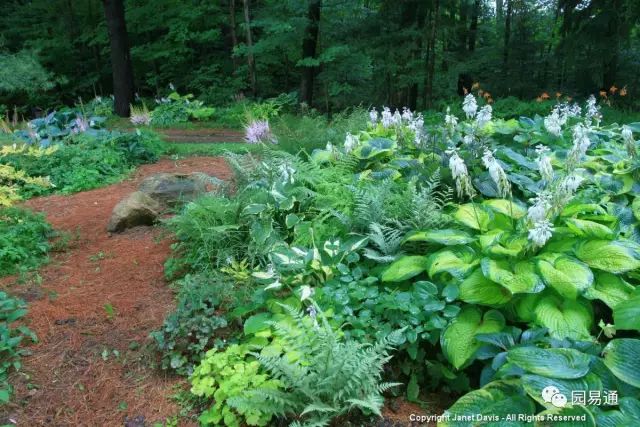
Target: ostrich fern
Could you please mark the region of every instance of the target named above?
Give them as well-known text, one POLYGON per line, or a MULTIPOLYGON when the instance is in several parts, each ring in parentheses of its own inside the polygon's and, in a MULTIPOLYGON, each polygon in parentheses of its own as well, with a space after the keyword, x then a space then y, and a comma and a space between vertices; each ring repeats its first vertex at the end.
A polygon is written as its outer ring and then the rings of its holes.
POLYGON ((313 303, 319 321, 313 320, 288 306, 282 305, 293 318, 293 324, 283 322, 273 323, 275 336, 282 341, 286 354, 271 356, 255 354, 256 358, 271 377, 284 386, 280 389, 259 389, 229 401, 230 405, 239 408, 251 407, 281 416, 295 416, 296 420, 289 426, 326 426, 333 419, 344 415, 353 408, 364 412, 379 415, 384 401, 382 394, 387 390, 400 384, 382 382, 383 366, 393 357, 388 353, 399 341, 401 331, 397 331, 373 344, 364 344, 353 341, 346 341, 331 327, 319 308, 313 303))

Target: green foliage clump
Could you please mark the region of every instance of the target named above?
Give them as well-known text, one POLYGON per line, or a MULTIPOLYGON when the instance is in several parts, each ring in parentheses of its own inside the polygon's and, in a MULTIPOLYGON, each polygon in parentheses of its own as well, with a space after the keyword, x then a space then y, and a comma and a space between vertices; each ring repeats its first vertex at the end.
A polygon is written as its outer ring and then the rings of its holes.
POLYGON ((0 276, 16 273, 20 270, 27 270, 37 267, 46 261, 46 256, 50 246, 48 240, 52 230, 43 215, 34 213, 22 208, 10 207, 8 208, 0 208, 0 276))
POLYGON ((7 207, 22 199, 20 192, 35 192, 44 191, 52 185, 46 178, 34 178, 27 175, 22 171, 18 171, 10 165, 0 164, 0 207, 7 207))
MULTIPOLYGON (((35 334, 26 327, 22 325, 17 326, 13 325, 27 314, 26 303, 20 299, 14 298, 0 291, 0 405, 6 404, 9 400, 13 391, 12 385, 8 382, 8 376, 11 370, 19 370, 21 366, 20 358, 27 353, 25 349, 20 349, 19 346, 24 338, 28 338, 33 342, 37 341, 35 334)), ((3 232, 0 228, 0 240, 3 232)), ((0 218, 2 214, 0 211, 0 218)))
POLYGON ((248 405, 230 405, 232 399, 241 397, 259 388, 266 390, 277 390, 280 386, 280 382, 271 378, 261 370, 259 361, 251 359, 249 354, 250 350, 247 346, 234 344, 226 348, 223 353, 213 348, 207 352, 199 365, 195 369, 190 379, 192 387, 191 392, 195 395, 214 401, 213 405, 202 413, 199 420, 202 425, 225 425, 229 427, 239 427, 245 423, 251 426, 266 426, 273 417, 273 412, 248 405))
POLYGON ((212 107, 206 107, 202 101, 194 100, 192 94, 188 94, 183 96, 174 91, 166 98, 162 98, 159 102, 158 106, 151 112, 151 124, 155 126, 169 126, 180 123, 187 123, 190 119, 199 120, 205 120, 209 119, 216 113, 216 109, 212 107))

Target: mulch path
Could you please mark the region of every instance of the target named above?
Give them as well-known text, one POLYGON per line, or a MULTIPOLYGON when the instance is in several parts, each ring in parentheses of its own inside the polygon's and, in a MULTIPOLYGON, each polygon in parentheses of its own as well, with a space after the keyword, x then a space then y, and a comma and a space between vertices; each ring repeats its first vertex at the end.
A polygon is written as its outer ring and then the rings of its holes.
MULTIPOLYGON (((191 129, 168 128, 152 128, 166 141, 172 143, 238 143, 245 142, 245 134, 240 131, 228 129, 201 128, 191 129)), ((126 129, 132 132, 133 129, 126 129)))
POLYGON ((156 357, 150 345, 149 333, 161 325, 166 314, 174 308, 174 297, 163 277, 163 264, 170 253, 170 239, 163 235, 161 228, 139 227, 122 234, 110 235, 104 230, 115 204, 135 189, 143 177, 160 172, 203 172, 224 180, 230 177, 230 171, 223 159, 211 157, 193 157, 175 161, 165 159, 155 164, 140 167, 130 179, 111 186, 67 196, 56 195, 29 200, 25 205, 44 214, 56 230, 66 232, 71 238, 68 250, 53 255, 50 263, 22 283, 16 283, 16 277, 0 280, 0 285, 29 301, 27 324, 38 335, 39 343, 27 347, 33 354, 23 358, 23 369, 12 377, 16 392, 11 404, 0 410, 0 424, 13 423, 22 426, 123 426, 127 416, 131 420, 143 417, 148 426, 177 414, 179 409, 171 397, 184 381, 152 367, 156 357))

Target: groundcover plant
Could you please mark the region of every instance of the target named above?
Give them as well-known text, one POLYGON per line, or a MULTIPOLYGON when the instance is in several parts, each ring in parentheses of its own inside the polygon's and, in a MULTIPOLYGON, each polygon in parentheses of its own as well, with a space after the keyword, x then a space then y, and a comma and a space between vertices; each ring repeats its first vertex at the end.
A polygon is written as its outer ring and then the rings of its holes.
MULTIPOLYGON (((441 123, 426 126, 423 117, 408 110, 372 109, 367 127, 345 136, 344 144, 297 155, 277 151, 277 138, 266 137, 258 154, 226 156, 236 176, 231 186, 192 202, 167 224, 178 236, 167 272, 188 277, 189 288, 209 291, 226 320, 224 338, 197 349, 197 356, 180 346, 180 370, 191 374, 192 393, 205 399, 202 424, 267 425, 278 417, 297 425, 335 425, 379 414, 383 395, 403 395, 411 401, 432 390, 461 395, 441 416, 440 425, 469 425, 479 421, 500 425, 530 425, 547 420, 578 420, 578 425, 632 425, 640 421, 640 296, 636 289, 640 259, 638 160, 635 132, 640 132, 640 123, 602 125, 601 110, 592 96, 585 104, 557 103, 545 118, 494 119, 492 107, 470 93, 464 99, 461 118, 448 111, 441 123)), ((173 340, 188 339, 210 323, 206 304, 191 315, 190 329, 173 340)))

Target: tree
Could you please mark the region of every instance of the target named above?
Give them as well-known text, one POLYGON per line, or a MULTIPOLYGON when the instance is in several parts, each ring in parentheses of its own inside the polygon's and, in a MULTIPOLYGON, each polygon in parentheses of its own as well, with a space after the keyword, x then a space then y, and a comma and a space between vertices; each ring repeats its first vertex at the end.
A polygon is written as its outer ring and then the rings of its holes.
POLYGON ((246 38, 247 47, 248 51, 247 56, 247 60, 249 72, 249 77, 251 88, 252 97, 256 97, 256 90, 257 83, 255 61, 253 50, 253 40, 251 28, 250 9, 250 0, 243 0, 243 7, 245 24, 246 38))
POLYGON ((308 7, 307 15, 308 23, 303 37, 302 54, 302 61, 312 62, 303 66, 300 88, 300 102, 303 102, 311 106, 313 99, 313 88, 317 67, 315 63, 316 59, 321 9, 321 0, 310 0, 308 7))
POLYGON ((123 117, 128 117, 130 112, 130 105, 133 101, 134 97, 134 83, 130 52, 123 0, 103 0, 104 11, 108 30, 111 48, 111 59, 113 80, 114 102, 114 109, 116 114, 123 117))

